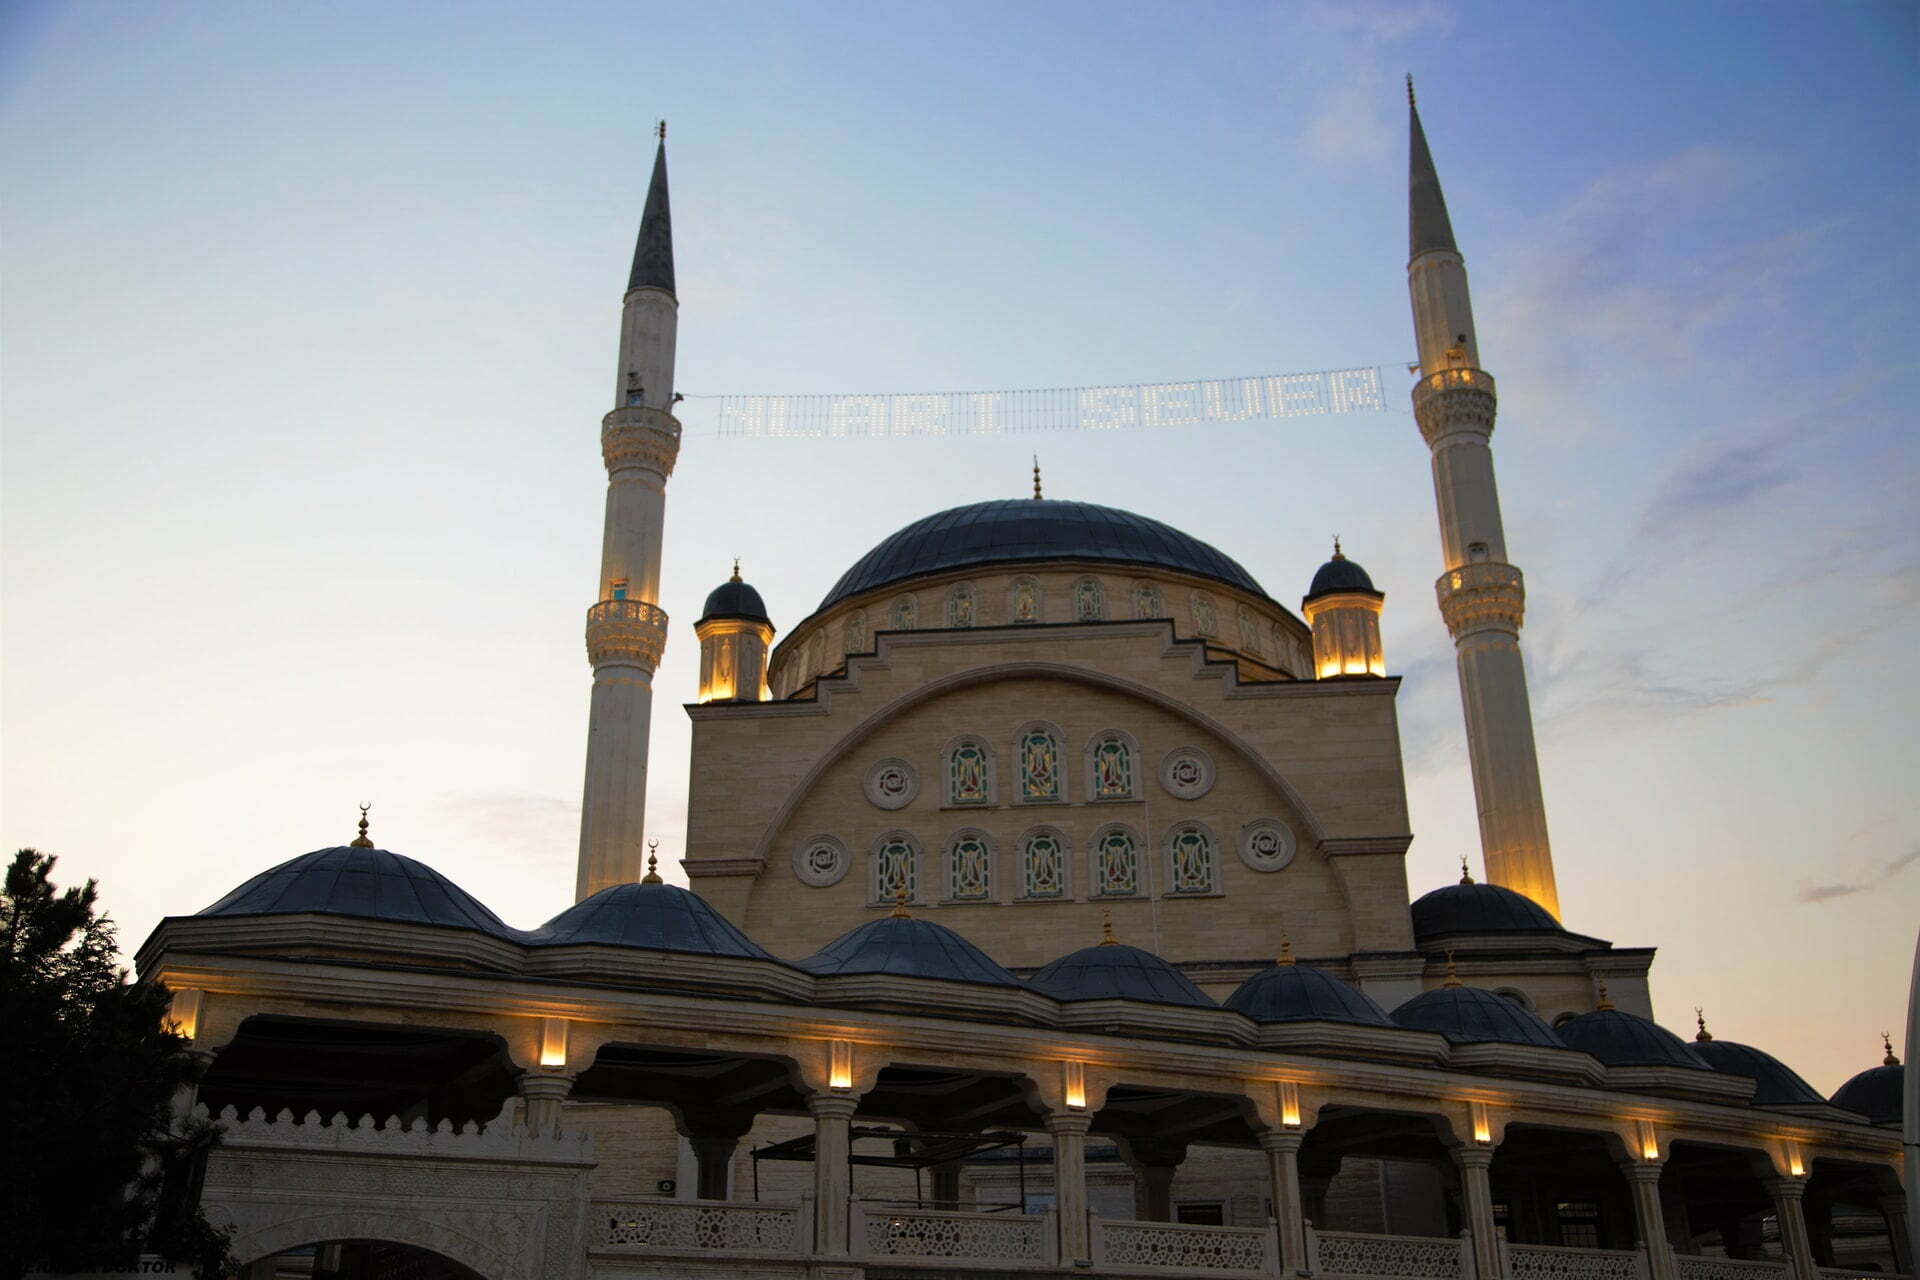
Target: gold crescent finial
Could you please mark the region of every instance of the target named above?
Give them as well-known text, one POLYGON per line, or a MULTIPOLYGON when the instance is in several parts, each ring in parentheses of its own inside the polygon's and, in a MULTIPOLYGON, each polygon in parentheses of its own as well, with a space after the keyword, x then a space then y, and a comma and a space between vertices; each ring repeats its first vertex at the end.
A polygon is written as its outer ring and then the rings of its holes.
POLYGON ((732 574, 730 580, 732 582, 741 582, 740 566, 741 562, 740 557, 736 556, 733 559, 732 574))
POLYGON ((1333 546, 1332 559, 1340 560, 1345 558, 1342 549, 1339 535, 1337 533, 1333 535, 1333 546))
POLYGON ((649 852, 647 873, 643 876, 641 883, 646 884, 658 884, 663 882, 657 871, 657 855, 658 839, 648 841, 648 848, 649 852))
POLYGON ((1446 971, 1442 986, 1446 988, 1457 988, 1464 985, 1457 974, 1453 950, 1449 948, 1446 952, 1446 971))
POLYGON ((1410 107, 1416 106, 1414 86, 1413 78, 1410 72, 1406 76, 1406 82, 1407 94, 1410 107))
POLYGON ((1596 1004, 1596 1011, 1613 1011, 1615 1007, 1611 999, 1604 977, 1596 976, 1598 991, 1598 996, 1596 1004))
POLYGON ((1475 883, 1470 873, 1469 866, 1469 860, 1467 855, 1461 855, 1461 862, 1462 872, 1459 884, 1468 885, 1475 883))
POLYGON ((1291 940, 1288 931, 1282 928, 1281 935, 1280 952, 1275 964, 1282 966, 1291 966, 1295 964, 1295 960, 1293 956, 1291 940))
POLYGON ((1038 500, 1043 500, 1041 477, 1041 472, 1036 453, 1033 457, 1033 499, 1038 500))
POLYGON ((1883 1045, 1885 1053, 1882 1066, 1900 1066, 1900 1058, 1892 1051, 1890 1033, 1883 1032, 1883 1045))
POLYGON ((1704 1020, 1703 1007, 1695 1006, 1697 1030, 1696 1041, 1707 1042, 1712 1041, 1713 1037, 1707 1028, 1704 1020))
POLYGON ((890 914, 890 918, 907 919, 911 918, 907 905, 909 898, 909 894, 907 886, 903 880, 896 892, 894 907, 890 914))
POLYGON ((1102 937, 1100 945, 1117 945, 1117 939, 1114 934, 1111 910, 1103 907, 1102 914, 1102 937))
POLYGON ((370 803, 364 803, 359 806, 360 814, 357 837, 351 841, 349 847, 364 848, 371 848, 375 847, 368 834, 369 825, 368 814, 371 807, 370 803))

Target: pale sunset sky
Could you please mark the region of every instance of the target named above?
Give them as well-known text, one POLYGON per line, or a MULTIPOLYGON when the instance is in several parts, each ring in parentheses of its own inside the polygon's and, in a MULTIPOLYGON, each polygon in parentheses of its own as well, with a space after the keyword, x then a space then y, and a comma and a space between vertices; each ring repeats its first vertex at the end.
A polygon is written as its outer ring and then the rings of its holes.
POLYGON ((1050 494, 1137 510, 1213 542, 1294 607, 1336 532, 1386 593, 1385 651, 1400 688, 1416 894, 1452 881, 1478 843, 1451 647, 1431 594, 1441 564, 1427 456, 1407 403, 1405 72, 1411 72, 1473 286, 1482 358, 1502 391, 1495 451, 1511 556, 1528 574, 1527 654, 1564 917, 1575 931, 1660 950, 1651 978, 1660 1021, 1688 1036, 1699 1004, 1717 1035, 1770 1050, 1828 1093, 1899 1032, 1920 906, 1920 808, 1915 807, 1920 335, 1920 6, 1909 4, 933 4, 25 3, 0 16, 0 499, 4 499, 0 839, 57 854, 63 883, 94 876, 131 952, 162 915, 193 913, 270 864, 347 839, 365 799, 381 846, 427 861, 523 928, 571 903, 589 684, 580 626, 595 592, 605 478, 597 444, 657 116, 669 120, 682 392, 867 392, 1083 386, 1383 365, 1389 412, 1169 429, 890 441, 717 438, 698 398, 668 498, 663 602, 674 629, 656 685, 648 821, 678 877, 699 605, 738 554, 784 635, 873 542, 932 510, 1026 492, 1037 448, 1050 494))

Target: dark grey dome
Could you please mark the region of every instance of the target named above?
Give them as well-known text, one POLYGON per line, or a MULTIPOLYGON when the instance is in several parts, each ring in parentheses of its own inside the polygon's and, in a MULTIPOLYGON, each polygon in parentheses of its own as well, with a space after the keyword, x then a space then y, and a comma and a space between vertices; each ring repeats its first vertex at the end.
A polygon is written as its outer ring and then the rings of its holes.
POLYGON ((701 621, 713 618, 732 617, 769 621, 765 605, 759 593, 750 585, 742 581, 737 576, 713 590, 706 599, 701 615, 701 621))
POLYGON ((505 937, 519 936, 476 899, 421 862, 388 851, 369 847, 342 846, 318 850, 295 858, 256 875, 201 912, 201 916, 238 916, 317 913, 465 928, 505 937))
POLYGON ((1255 974, 1228 996, 1224 1005, 1262 1023, 1301 1021, 1330 1021, 1385 1026, 1395 1025, 1382 1008, 1367 994, 1313 965, 1295 963, 1274 965, 1255 974))
POLYGON ((1502 1042, 1550 1048, 1567 1047, 1546 1023, 1531 1012, 1492 991, 1463 985, 1430 989, 1402 1004, 1392 1014, 1393 1022, 1406 1028, 1440 1033, 1455 1044, 1502 1042))
POLYGON ((1416 939, 1462 934, 1529 932, 1565 933, 1564 929, 1544 908, 1518 892, 1498 885, 1463 882, 1429 892, 1411 904, 1412 925, 1416 939))
POLYGON ((1219 1006, 1170 963, 1148 951, 1118 943, 1104 943, 1086 947, 1050 962, 1029 979, 1030 986, 1060 1001, 1071 1002, 1104 999, 1119 999, 1214 1008, 1219 1006))
POLYGON ((1756 1081, 1756 1090, 1750 1101, 1755 1105, 1820 1105, 1826 1101, 1792 1070, 1767 1053, 1743 1044, 1717 1040, 1696 1040, 1691 1046, 1695 1054, 1715 1070, 1728 1074, 1747 1077, 1756 1081))
POLYGON ((975 565, 1063 559, 1091 560, 1161 568, 1213 579, 1263 598, 1266 594, 1244 568, 1212 546, 1156 520, 1114 508, 1075 501, 1014 499, 989 501, 953 508, 921 519, 888 536, 846 571, 820 605, 823 610, 848 597, 921 575, 975 565))
POLYGON ((1712 1069, 1676 1035, 1651 1021, 1616 1009, 1606 1009, 1583 1014, 1558 1025, 1554 1030, 1568 1047, 1589 1053, 1604 1064, 1611 1066, 1669 1066, 1703 1070, 1712 1069))
POLYGON ((1313 577, 1306 599, 1311 599, 1322 594, 1345 591, 1360 591, 1378 594, 1367 572, 1358 563, 1346 558, 1336 546, 1334 557, 1319 568, 1313 577))
POLYGON ((1863 1115, 1873 1124, 1900 1124, 1903 1119, 1903 1098, 1904 1066, 1894 1063, 1873 1068, 1855 1075, 1840 1087, 1831 1099, 1833 1105, 1863 1115))
POLYGON ((773 958, 697 895, 674 884, 629 882, 611 886, 572 906, 526 936, 528 944, 540 946, 599 944, 675 952, 766 959, 773 958))
POLYGON ((1019 980, 958 934, 931 921, 891 915, 868 922, 842 935, 817 953, 798 962, 799 967, 822 976, 845 974, 889 974, 943 979, 1007 987, 1021 987, 1019 980))

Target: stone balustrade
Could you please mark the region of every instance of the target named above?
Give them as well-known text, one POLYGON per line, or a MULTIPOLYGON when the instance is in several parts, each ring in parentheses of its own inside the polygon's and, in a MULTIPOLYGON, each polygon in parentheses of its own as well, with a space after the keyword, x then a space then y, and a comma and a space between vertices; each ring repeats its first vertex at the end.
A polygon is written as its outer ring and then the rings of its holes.
POLYGON ((1111 1220, 1095 1218, 1091 1222, 1090 1242, 1093 1267, 1114 1272, 1174 1271, 1180 1274, 1231 1277, 1278 1277, 1278 1235, 1271 1223, 1264 1228, 1111 1220))
POLYGON ((618 1200, 593 1200, 590 1209, 589 1248, 594 1251, 699 1253, 728 1256, 797 1258, 812 1253, 811 1228, 813 1216, 810 1202, 740 1202, 685 1199, 638 1198, 618 1200))
POLYGON ((1058 1233, 1052 1213, 1041 1215, 902 1209, 856 1204, 851 1240, 853 1255, 864 1258, 976 1263, 1000 1269, 1050 1269, 1056 1266, 1058 1233))
POLYGON ((1649 1268, 1645 1252, 1638 1250, 1607 1250, 1554 1246, 1509 1244, 1502 1240, 1502 1256, 1505 1280, 1648 1280, 1649 1268))
POLYGON ((1471 1280, 1474 1274, 1471 1241, 1464 1232, 1459 1238, 1400 1236, 1324 1231, 1307 1228, 1308 1271, 1317 1276, 1350 1280, 1471 1280))
POLYGON ((1791 1270, 1787 1261, 1737 1259, 1726 1257, 1682 1254, 1675 1257, 1678 1280, 1785 1280, 1791 1270))

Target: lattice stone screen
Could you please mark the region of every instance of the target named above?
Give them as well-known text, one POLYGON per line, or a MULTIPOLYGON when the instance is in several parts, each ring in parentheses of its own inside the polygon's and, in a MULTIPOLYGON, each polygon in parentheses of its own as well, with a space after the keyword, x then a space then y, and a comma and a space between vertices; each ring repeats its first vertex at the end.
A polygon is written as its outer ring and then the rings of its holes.
POLYGON ((1406 1280, 1459 1280, 1467 1273, 1462 1242, 1456 1239, 1376 1235, 1330 1232, 1312 1232, 1310 1236, 1316 1260, 1315 1270, 1322 1276, 1357 1277, 1394 1277, 1406 1280))
POLYGON ((1096 1220, 1094 1224, 1094 1264, 1176 1269, 1182 1272, 1230 1276, 1264 1276, 1268 1274, 1270 1234, 1266 1229, 1096 1220))
POLYGON ((1608 1251, 1548 1246, 1510 1245, 1506 1247, 1507 1263, 1507 1280, 1644 1280, 1646 1273, 1644 1255, 1637 1251, 1608 1251))
POLYGON ((710 1202, 687 1200, 636 1200, 632 1201, 595 1201, 592 1205, 593 1240, 598 1247, 628 1247, 697 1252, 707 1251, 740 1254, 787 1255, 807 1252, 800 1205, 784 1205, 710 1202))

